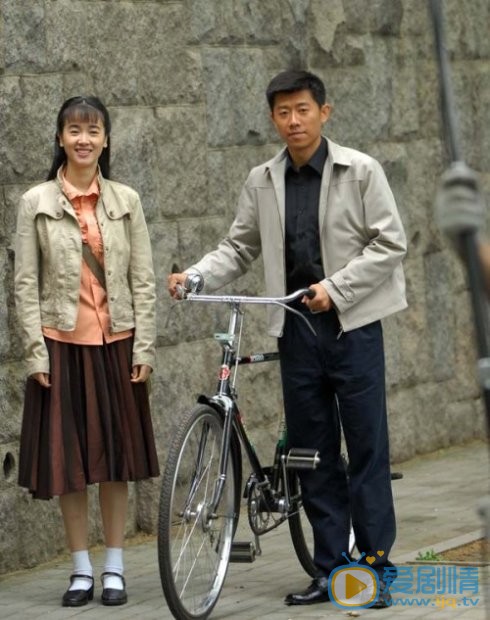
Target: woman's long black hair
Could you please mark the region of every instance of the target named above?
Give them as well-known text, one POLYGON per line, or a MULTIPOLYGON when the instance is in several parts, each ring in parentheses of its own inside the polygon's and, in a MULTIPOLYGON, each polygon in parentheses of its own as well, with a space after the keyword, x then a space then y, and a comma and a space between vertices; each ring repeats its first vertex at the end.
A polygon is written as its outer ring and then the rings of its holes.
POLYGON ((110 178, 110 141, 111 123, 108 110, 98 98, 93 96, 78 96, 67 99, 62 105, 57 117, 54 153, 52 164, 46 180, 51 180, 56 178, 59 167, 63 165, 67 160, 64 148, 60 146, 59 139, 65 125, 68 120, 76 119, 82 122, 92 122, 98 120, 102 120, 107 140, 107 147, 103 149, 98 161, 103 178, 110 178))

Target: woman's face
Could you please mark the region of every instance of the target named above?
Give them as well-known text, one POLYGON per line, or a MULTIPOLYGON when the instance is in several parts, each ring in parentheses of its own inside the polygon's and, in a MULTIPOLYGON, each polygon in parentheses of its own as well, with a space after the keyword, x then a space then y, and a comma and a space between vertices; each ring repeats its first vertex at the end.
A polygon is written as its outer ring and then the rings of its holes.
POLYGON ((63 147, 67 158, 67 166, 73 169, 95 169, 99 158, 103 150, 107 145, 107 138, 102 120, 98 117, 87 120, 83 120, 78 118, 68 118, 66 121, 59 139, 60 146, 63 147))

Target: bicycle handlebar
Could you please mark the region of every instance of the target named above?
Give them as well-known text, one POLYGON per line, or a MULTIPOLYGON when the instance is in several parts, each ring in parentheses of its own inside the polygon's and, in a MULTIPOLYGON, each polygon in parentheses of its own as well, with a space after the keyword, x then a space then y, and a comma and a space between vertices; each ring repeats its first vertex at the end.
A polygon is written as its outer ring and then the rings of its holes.
POLYGON ((208 303, 249 304, 273 304, 286 305, 301 298, 306 297, 310 299, 314 298, 316 294, 314 290, 308 288, 300 289, 288 295, 280 297, 258 297, 234 295, 216 295, 200 294, 196 292, 188 292, 182 287, 183 296, 180 298, 190 301, 194 301, 208 303))
POLYGON ((199 294, 204 286, 204 279, 200 273, 189 273, 186 278, 183 286, 177 285, 178 298, 193 301, 241 304, 287 304, 304 297, 312 300, 316 295, 315 291, 309 288, 300 289, 286 296, 278 297, 257 297, 230 295, 215 295, 199 294))
POLYGON ((297 315, 303 320, 314 335, 316 336, 316 332, 304 314, 298 310, 288 305, 292 302, 305 297, 312 299, 315 297, 316 293, 313 289, 307 288, 300 289, 288 295, 279 297, 257 297, 233 295, 218 295, 198 294, 203 287, 204 281, 201 275, 197 273, 187 274, 184 286, 177 285, 177 289, 178 297, 182 300, 187 300, 193 302, 216 303, 225 303, 231 305, 236 311, 241 304, 277 305, 297 315))

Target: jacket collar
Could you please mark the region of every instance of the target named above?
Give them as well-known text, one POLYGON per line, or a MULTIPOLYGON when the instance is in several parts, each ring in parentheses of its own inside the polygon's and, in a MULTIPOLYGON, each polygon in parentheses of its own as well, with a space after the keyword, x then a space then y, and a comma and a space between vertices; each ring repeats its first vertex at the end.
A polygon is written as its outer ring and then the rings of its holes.
MULTIPOLYGON (((328 154, 327 161, 330 160, 333 165, 337 164, 340 165, 348 166, 352 165, 352 150, 342 146, 325 137, 328 147, 328 154)), ((265 163, 265 171, 276 169, 285 171, 285 169, 287 158, 287 147, 284 146, 278 154, 273 158, 265 163)))
MULTIPOLYGON (((103 177, 98 167, 97 178, 100 190, 100 197, 97 206, 98 209, 100 204, 104 210, 106 216, 110 219, 119 219, 130 213, 129 208, 125 201, 121 200, 116 192, 114 192, 111 182, 103 177)), ((76 218, 76 214, 70 201, 63 191, 62 174, 61 168, 58 171, 56 179, 52 181, 56 192, 56 196, 54 200, 43 201, 38 208, 38 213, 44 213, 56 219, 61 219, 64 211, 76 218)))
POLYGON ((344 147, 328 139, 327 138, 329 156, 331 159, 333 165, 352 166, 353 153, 352 149, 344 147))
MULTIPOLYGON (((57 171, 56 179, 52 180, 56 188, 57 197, 56 204, 49 201, 40 205, 38 212, 45 213, 56 219, 61 219, 63 212, 59 209, 61 209, 73 216, 76 217, 74 209, 68 195, 64 192, 63 173, 63 164, 57 171)), ((103 178, 100 172, 100 168, 98 168, 97 176, 97 180, 101 196, 102 193, 102 182, 103 178)))
MULTIPOLYGON (((352 151, 326 138, 328 149, 328 155, 325 163, 322 180, 322 185, 320 199, 320 225, 322 225, 325 214, 326 206, 326 199, 332 171, 335 165, 349 166, 352 165, 352 151)), ((265 163, 265 172, 270 174, 276 197, 276 203, 283 232, 285 228, 285 173, 287 162, 287 148, 285 147, 273 158, 265 163)))
MULTIPOLYGON (((64 182, 63 173, 64 164, 59 167, 56 177, 56 182, 60 191, 63 193, 64 182)), ((102 192, 103 184, 105 180, 102 176, 99 165, 97 169, 96 177, 100 192, 102 192)))

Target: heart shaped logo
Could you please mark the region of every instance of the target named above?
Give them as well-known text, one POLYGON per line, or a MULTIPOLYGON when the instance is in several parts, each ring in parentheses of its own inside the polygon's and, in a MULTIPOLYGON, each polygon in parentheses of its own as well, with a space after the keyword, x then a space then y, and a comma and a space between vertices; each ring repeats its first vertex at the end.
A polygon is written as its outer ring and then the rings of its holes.
POLYGON ((384 551, 382 550, 378 550, 377 553, 378 556, 381 557, 384 555, 384 551))
POLYGON ((373 556, 367 556, 366 559, 367 563, 371 565, 375 562, 376 558, 373 556))

